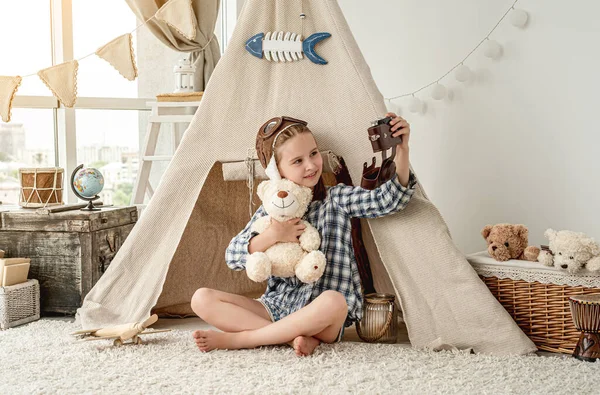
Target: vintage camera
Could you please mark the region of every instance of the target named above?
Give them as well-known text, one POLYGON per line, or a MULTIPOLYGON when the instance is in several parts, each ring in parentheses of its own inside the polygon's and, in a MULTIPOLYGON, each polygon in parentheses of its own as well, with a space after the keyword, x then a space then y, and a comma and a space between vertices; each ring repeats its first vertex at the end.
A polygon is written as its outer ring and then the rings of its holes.
POLYGON ((376 167, 376 158, 373 156, 371 165, 367 166, 366 161, 363 166, 363 173, 361 186, 366 189, 373 189, 392 178, 396 171, 396 167, 394 161, 396 150, 396 145, 402 144, 402 136, 392 137, 391 127, 390 123, 392 119, 391 117, 386 117, 372 122, 371 127, 368 128, 368 137, 372 145, 373 153, 382 152, 382 163, 380 167, 376 167), (391 157, 387 157, 387 150, 392 149, 391 157))
POLYGON ((373 151, 375 153, 386 150, 390 148, 394 148, 397 144, 402 144, 402 136, 392 137, 391 127, 390 123, 392 119, 391 117, 387 117, 372 122, 371 126, 368 130, 368 135, 372 145, 373 151))

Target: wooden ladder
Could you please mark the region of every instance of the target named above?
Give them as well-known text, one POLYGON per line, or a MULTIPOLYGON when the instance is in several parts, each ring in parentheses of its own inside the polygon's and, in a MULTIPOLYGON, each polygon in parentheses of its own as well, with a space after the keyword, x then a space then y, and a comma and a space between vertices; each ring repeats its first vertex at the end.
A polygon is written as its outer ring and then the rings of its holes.
POLYGON ((146 103, 151 107, 151 114, 149 117, 147 129, 143 146, 140 152, 140 160, 139 167, 131 199, 131 205, 143 206, 146 193, 151 200, 154 193, 154 189, 149 181, 150 174, 152 163, 156 161, 170 161, 172 158, 181 140, 181 124, 189 124, 191 121, 201 101, 185 102, 160 102, 159 101, 146 103), (168 123, 172 124, 172 145, 173 149, 171 155, 155 155, 161 124, 168 123))

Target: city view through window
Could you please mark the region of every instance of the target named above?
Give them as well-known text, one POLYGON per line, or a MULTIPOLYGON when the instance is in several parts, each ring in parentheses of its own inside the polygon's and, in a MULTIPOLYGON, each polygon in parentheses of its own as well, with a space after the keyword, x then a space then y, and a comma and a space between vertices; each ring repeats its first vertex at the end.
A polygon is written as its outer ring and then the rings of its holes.
MULTIPOLYGON (((105 185, 100 197, 105 204, 125 205, 129 203, 138 168, 139 147, 138 142, 138 112, 118 110, 76 110, 77 138, 77 161, 87 167, 95 167, 104 175, 105 185)), ((18 178, 19 168, 55 167, 54 118, 52 110, 46 109, 14 109, 11 123, 0 123, 0 202, 16 204, 19 200, 20 184, 18 178)), ((70 175, 66 175, 66 182, 70 175)))

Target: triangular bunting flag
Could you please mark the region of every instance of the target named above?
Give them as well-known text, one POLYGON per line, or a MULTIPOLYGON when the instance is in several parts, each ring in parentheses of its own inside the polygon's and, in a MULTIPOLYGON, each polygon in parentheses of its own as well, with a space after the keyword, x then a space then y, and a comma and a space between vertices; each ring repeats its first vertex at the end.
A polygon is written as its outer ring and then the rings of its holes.
POLYGON ((159 20, 165 22, 176 30, 186 38, 190 40, 194 40, 196 36, 196 31, 197 27, 196 18, 193 11, 191 0, 171 0, 166 3, 156 12, 155 17, 159 20))
POLYGON ((95 54, 108 62, 125 78, 132 81, 138 76, 132 39, 132 35, 129 33, 118 37, 97 50, 95 54))
POLYGON ((21 76, 0 76, 0 113, 1 119, 5 122, 10 122, 11 116, 11 111, 12 101, 17 90, 22 80, 21 76))
POLYGON ((42 81, 46 84, 56 98, 66 107, 73 107, 75 104, 77 93, 77 82, 76 78, 78 66, 77 59, 38 71, 38 75, 42 81))

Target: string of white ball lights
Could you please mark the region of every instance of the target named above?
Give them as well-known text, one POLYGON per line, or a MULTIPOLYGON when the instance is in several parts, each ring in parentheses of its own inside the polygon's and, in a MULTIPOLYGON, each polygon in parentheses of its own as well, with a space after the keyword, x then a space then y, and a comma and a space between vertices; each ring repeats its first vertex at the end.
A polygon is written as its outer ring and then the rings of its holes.
POLYGON ((507 16, 509 16, 510 23, 517 28, 523 28, 527 25, 528 19, 528 13, 524 10, 515 8, 516 3, 520 0, 515 0, 508 10, 504 14, 490 31, 465 57, 441 77, 426 85, 412 92, 384 99, 388 101, 390 112, 396 105, 391 101, 404 97, 413 96, 408 103, 408 110, 413 113, 419 113, 423 112, 423 101, 414 95, 434 85, 431 91, 431 97, 435 100, 442 100, 448 95, 448 89, 440 81, 454 71, 455 79, 460 82, 465 83, 469 81, 473 77, 473 73, 469 67, 463 63, 483 44, 483 53, 485 57, 492 59, 498 59, 502 54, 502 47, 496 40, 490 39, 490 36, 507 16))

